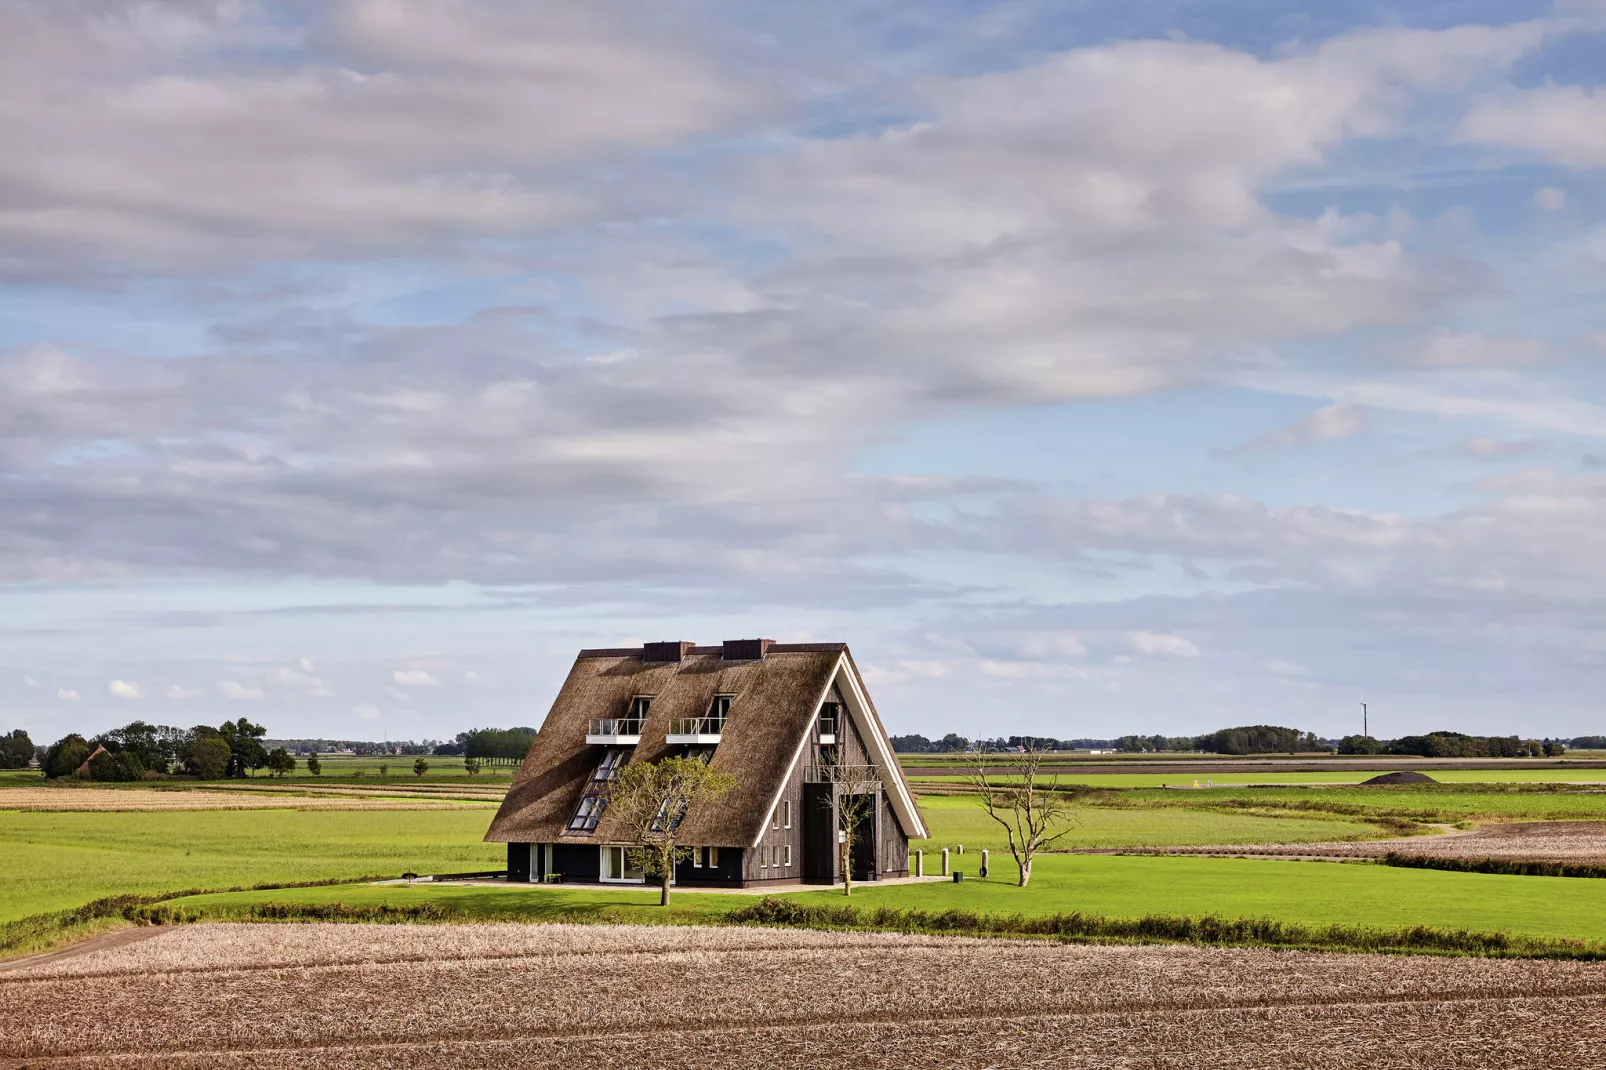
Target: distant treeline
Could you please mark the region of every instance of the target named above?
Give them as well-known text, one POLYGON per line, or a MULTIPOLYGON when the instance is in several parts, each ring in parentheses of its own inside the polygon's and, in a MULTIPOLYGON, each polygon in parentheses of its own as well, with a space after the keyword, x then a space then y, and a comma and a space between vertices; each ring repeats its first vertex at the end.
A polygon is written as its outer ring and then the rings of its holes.
POLYGON ((37 751, 40 767, 47 778, 75 777, 99 781, 128 781, 186 775, 206 780, 247 776, 249 772, 264 768, 279 774, 293 770, 295 762, 283 748, 268 748, 264 743, 265 729, 242 718, 216 726, 200 725, 188 729, 149 724, 140 720, 88 739, 74 732, 37 751))
POLYGON ((1387 741, 1357 734, 1338 740, 1322 739, 1313 733, 1287 727, 1259 725, 1229 728, 1193 737, 1127 735, 1113 739, 1057 739, 1050 737, 1019 736, 973 739, 952 732, 936 741, 919 734, 891 736, 892 748, 899 753, 952 753, 979 750, 1013 750, 1026 747, 1060 751, 1111 750, 1127 753, 1194 752, 1233 755, 1332 752, 1348 755, 1413 755, 1427 757, 1516 757, 1559 756, 1569 749, 1606 749, 1606 736, 1584 736, 1571 739, 1521 739, 1516 736, 1479 737, 1444 730, 1387 741))
POLYGON ((435 753, 439 741, 430 739, 419 741, 370 741, 315 739, 273 739, 264 741, 267 745, 283 747, 293 754, 313 754, 350 753, 357 756, 404 755, 428 755, 435 753))
POLYGON ((437 755, 457 755, 484 760, 494 764, 522 762, 536 735, 536 729, 522 726, 507 729, 483 728, 459 733, 454 742, 438 744, 433 751, 437 755))

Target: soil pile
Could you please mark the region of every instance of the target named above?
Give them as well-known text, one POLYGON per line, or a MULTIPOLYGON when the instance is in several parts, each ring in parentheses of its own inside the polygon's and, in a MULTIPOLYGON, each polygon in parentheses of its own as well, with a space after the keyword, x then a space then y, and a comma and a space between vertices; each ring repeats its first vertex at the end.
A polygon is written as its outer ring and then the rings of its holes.
POLYGON ((1423 773, 1412 771, 1394 771, 1377 776, 1363 782, 1361 786, 1430 783, 1438 783, 1434 779, 1423 773))

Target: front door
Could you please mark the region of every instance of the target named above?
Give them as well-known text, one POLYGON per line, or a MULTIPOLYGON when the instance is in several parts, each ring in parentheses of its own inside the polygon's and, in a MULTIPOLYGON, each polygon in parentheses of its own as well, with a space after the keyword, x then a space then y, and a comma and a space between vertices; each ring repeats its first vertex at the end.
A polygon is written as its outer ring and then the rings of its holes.
POLYGON ((600 872, 602 881, 612 882, 644 883, 645 875, 643 868, 631 865, 628 855, 628 849, 622 846, 605 845, 601 847, 601 863, 600 872))
POLYGON ((878 806, 871 805, 857 823, 850 858, 853 880, 858 881, 872 881, 878 879, 876 862, 877 856, 876 830, 878 806))

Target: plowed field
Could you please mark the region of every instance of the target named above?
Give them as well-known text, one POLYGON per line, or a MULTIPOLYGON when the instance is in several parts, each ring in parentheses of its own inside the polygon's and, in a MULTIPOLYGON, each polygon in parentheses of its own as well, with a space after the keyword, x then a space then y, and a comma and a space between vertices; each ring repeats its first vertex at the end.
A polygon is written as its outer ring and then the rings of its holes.
POLYGON ((303 1068, 600 1066, 711 1067, 1165 1067, 1268 1068, 1586 1067, 1606 1048, 1606 965, 1565 962, 1324 955, 1167 947, 1100 947, 901 936, 691 927, 220 925, 177 928, 136 944, 0 970, 0 1065, 50 1066, 303 1068))

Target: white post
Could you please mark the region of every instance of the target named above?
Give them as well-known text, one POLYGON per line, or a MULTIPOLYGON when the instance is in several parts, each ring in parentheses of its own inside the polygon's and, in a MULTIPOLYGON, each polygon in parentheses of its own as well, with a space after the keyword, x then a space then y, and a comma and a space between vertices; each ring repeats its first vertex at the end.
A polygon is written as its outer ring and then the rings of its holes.
POLYGON ((988 871, 988 867, 989 851, 986 849, 982 849, 980 857, 979 876, 986 878, 988 871))
POLYGON ((915 858, 914 876, 919 877, 924 877, 924 851, 916 849, 915 858))
POLYGON ((949 849, 945 848, 942 850, 941 863, 941 874, 944 878, 950 876, 950 854, 949 849))
POLYGON ((964 848, 962 844, 958 844, 956 848, 956 853, 961 856, 962 856, 964 852, 964 848))

